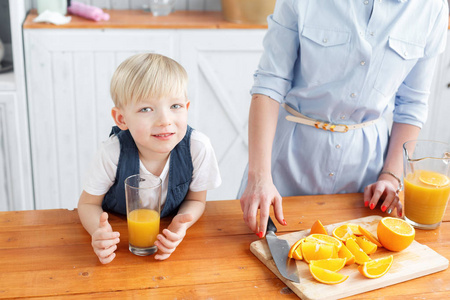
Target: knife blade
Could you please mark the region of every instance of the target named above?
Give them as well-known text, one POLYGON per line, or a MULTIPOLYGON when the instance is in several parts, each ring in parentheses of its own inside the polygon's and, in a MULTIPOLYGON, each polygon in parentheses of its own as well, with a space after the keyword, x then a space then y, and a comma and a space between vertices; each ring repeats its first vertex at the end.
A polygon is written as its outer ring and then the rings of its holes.
POLYGON ((293 282, 300 283, 299 278, 297 274, 297 269, 295 261, 288 258, 290 247, 286 240, 280 239, 276 236, 277 229, 271 218, 269 216, 266 235, 266 240, 269 246, 269 248, 276 266, 283 277, 293 282))

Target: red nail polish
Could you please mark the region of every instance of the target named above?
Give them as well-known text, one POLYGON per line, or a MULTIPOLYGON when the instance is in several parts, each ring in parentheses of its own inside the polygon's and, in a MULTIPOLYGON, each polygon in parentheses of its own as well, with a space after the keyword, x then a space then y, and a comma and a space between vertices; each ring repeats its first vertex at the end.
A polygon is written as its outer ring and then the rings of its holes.
POLYGON ((286 223, 285 219, 283 219, 283 224, 286 225, 287 225, 287 221, 286 223))
POLYGON ((365 207, 368 207, 369 203, 369 201, 365 201, 364 203, 365 207))
POLYGON ((263 232, 261 232, 257 235, 261 238, 263 237, 263 232))
POLYGON ((385 212, 387 208, 387 207, 383 205, 381 208, 382 212, 385 212))
POLYGON ((399 211, 398 215, 399 213, 399 217, 402 217, 402 211, 399 211))
POLYGON ((376 204, 372 203, 370 205, 370 209, 374 209, 375 205, 376 204))

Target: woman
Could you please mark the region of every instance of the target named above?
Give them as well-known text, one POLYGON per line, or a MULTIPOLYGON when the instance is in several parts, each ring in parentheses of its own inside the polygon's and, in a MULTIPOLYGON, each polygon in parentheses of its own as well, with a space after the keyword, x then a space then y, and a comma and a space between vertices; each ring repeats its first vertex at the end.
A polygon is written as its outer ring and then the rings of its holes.
POLYGON ((270 205, 274 205, 274 212, 279 224, 285 224, 280 196, 364 192, 364 204, 373 210, 380 201, 382 211, 391 213, 395 208, 399 217, 402 213, 402 206, 398 199, 398 192, 401 188, 402 160, 402 143, 416 138, 427 117, 427 103, 437 55, 444 51, 449 16, 447 0, 418 1, 396 0, 336 1, 326 0, 278 0, 273 14, 268 19, 269 28, 264 41, 264 52, 255 75, 249 121, 249 164, 245 172, 239 192, 245 222, 260 238, 265 234, 270 205), (385 117, 393 111, 393 122, 390 135, 385 117), (257 221, 258 209, 261 215, 257 221))

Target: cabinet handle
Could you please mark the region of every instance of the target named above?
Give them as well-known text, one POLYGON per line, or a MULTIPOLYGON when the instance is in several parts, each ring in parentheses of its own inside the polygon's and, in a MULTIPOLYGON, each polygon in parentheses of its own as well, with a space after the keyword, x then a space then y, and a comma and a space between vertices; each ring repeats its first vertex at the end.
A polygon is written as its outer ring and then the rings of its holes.
POLYGON ((448 83, 447 86, 447 88, 450 88, 450 83, 448 83))

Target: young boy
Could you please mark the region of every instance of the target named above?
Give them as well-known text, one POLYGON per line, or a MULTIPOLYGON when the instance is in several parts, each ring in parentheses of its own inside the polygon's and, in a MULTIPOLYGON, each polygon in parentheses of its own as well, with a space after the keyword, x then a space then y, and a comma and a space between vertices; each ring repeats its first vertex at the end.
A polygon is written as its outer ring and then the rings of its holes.
POLYGON ((105 264, 111 262, 115 257, 115 251, 119 242, 119 233, 113 231, 108 221, 108 215, 105 211, 111 211, 126 214, 124 183, 125 178, 138 173, 143 174, 150 173, 162 179, 162 200, 161 217, 176 213, 170 225, 159 234, 155 243, 160 252, 154 258, 160 260, 167 259, 183 239, 187 229, 200 218, 204 210, 207 190, 216 188, 221 184, 221 180, 214 152, 208 138, 203 134, 193 129, 187 125, 189 102, 187 98, 187 74, 183 67, 173 60, 159 54, 137 54, 124 61, 117 69, 112 77, 110 93, 115 105, 112 109, 112 116, 117 126, 113 128, 109 139, 103 142, 94 159, 87 177, 78 205, 79 217, 84 227, 92 237, 92 246, 101 263, 105 264))

